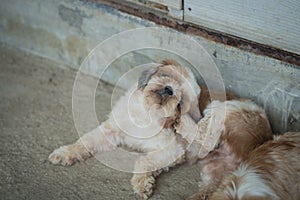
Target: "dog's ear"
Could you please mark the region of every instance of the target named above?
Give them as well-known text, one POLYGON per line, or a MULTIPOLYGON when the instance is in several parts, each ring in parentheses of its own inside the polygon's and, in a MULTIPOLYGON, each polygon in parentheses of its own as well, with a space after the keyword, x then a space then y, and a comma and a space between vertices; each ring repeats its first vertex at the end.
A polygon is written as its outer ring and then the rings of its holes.
POLYGON ((153 75, 158 71, 158 67, 151 67, 151 68, 144 71, 142 73, 138 81, 138 89, 145 88, 152 76, 153 75))
POLYGON ((167 65, 180 66, 180 65, 177 61, 169 59, 165 59, 167 60, 164 60, 161 62, 163 66, 167 65))

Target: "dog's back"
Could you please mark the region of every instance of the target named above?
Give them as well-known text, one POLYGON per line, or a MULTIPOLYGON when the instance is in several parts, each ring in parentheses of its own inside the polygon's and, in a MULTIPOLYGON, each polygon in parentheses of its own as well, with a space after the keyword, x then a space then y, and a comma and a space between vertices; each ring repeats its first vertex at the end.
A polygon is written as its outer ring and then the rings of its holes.
POLYGON ((291 132, 279 136, 275 136, 273 140, 269 141, 257 148, 249 154, 249 159, 244 162, 238 169, 223 181, 220 187, 211 199, 216 200, 220 199, 225 200, 242 199, 240 200, 253 199, 269 199, 300 200, 300 132, 296 133, 291 132))

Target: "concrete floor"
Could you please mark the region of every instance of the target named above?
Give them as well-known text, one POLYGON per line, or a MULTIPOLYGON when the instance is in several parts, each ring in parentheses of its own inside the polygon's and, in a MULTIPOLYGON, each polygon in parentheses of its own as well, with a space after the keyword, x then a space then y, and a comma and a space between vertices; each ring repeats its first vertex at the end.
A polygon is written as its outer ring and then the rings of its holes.
MULTIPOLYGON (((86 199, 135 199, 130 184, 131 174, 117 171, 102 164, 94 158, 70 167, 54 166, 47 161, 48 156, 56 147, 76 141, 78 136, 75 130, 72 115, 72 89, 76 71, 65 68, 57 63, 34 56, 24 54, 23 52, 0 46, 0 164, 0 199, 86 199)), ((173 169, 169 172, 161 175, 157 181, 157 188, 152 199, 172 200, 183 199, 197 191, 197 183, 200 179, 199 166, 182 165, 173 169)), ((108 85, 103 89, 97 92, 97 97, 103 100, 97 100, 96 107, 99 113, 98 117, 100 121, 104 120, 110 109, 110 105, 103 102, 109 102, 112 87, 108 85)))

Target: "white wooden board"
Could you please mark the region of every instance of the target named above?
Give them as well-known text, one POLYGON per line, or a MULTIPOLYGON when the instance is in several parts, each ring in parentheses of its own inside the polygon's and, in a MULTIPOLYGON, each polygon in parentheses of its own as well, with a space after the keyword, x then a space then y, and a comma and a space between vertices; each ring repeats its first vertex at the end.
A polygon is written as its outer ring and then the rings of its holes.
POLYGON ((182 0, 151 0, 149 1, 154 2, 160 4, 176 9, 181 10, 182 8, 182 0))
POLYGON ((275 47, 295 53, 300 54, 300 0, 196 0, 184 0, 184 20, 190 22, 197 24, 216 30, 238 36, 250 40, 275 47))

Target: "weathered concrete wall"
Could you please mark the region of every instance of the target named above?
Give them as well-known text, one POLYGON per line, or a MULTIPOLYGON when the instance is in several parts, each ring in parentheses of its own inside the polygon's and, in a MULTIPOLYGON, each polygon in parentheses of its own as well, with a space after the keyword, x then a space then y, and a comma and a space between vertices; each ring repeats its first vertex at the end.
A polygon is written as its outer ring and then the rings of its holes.
MULTIPOLYGON (((128 29, 156 26, 154 23, 120 12, 112 8, 102 5, 98 5, 77 0, 50 0, 46 1, 40 0, 13 0, 0 2, 0 41, 10 46, 18 48, 37 55, 61 62, 74 68, 78 68, 83 60, 96 45, 115 34, 128 29)), ((256 55, 234 48, 212 42, 199 37, 193 37, 207 50, 217 65, 222 75, 226 88, 236 93, 240 96, 250 98, 254 100, 265 108, 270 118, 274 131, 280 133, 291 130, 300 130, 300 69, 295 66, 266 57, 256 55)), ((169 53, 155 50, 148 50, 144 49, 127 54, 114 61, 111 65, 104 78, 108 82, 114 83, 127 71, 132 67, 150 62, 157 62, 165 58, 174 58, 185 65, 189 65, 184 59, 169 53)), ((182 49, 189 50, 183 43, 182 49)), ((169 39, 171 38, 160 38, 164 40, 169 39)))
POLYGON ((97 44, 114 34, 128 29, 149 26, 153 26, 153 24, 142 20, 119 12, 111 8, 104 6, 98 6, 74 0, 51 0, 47 1, 39 0, 13 0, 1 2, 0 9, 1 33, 0 40, 5 43, 39 55, 63 62, 76 68, 87 55, 90 50, 97 44))

